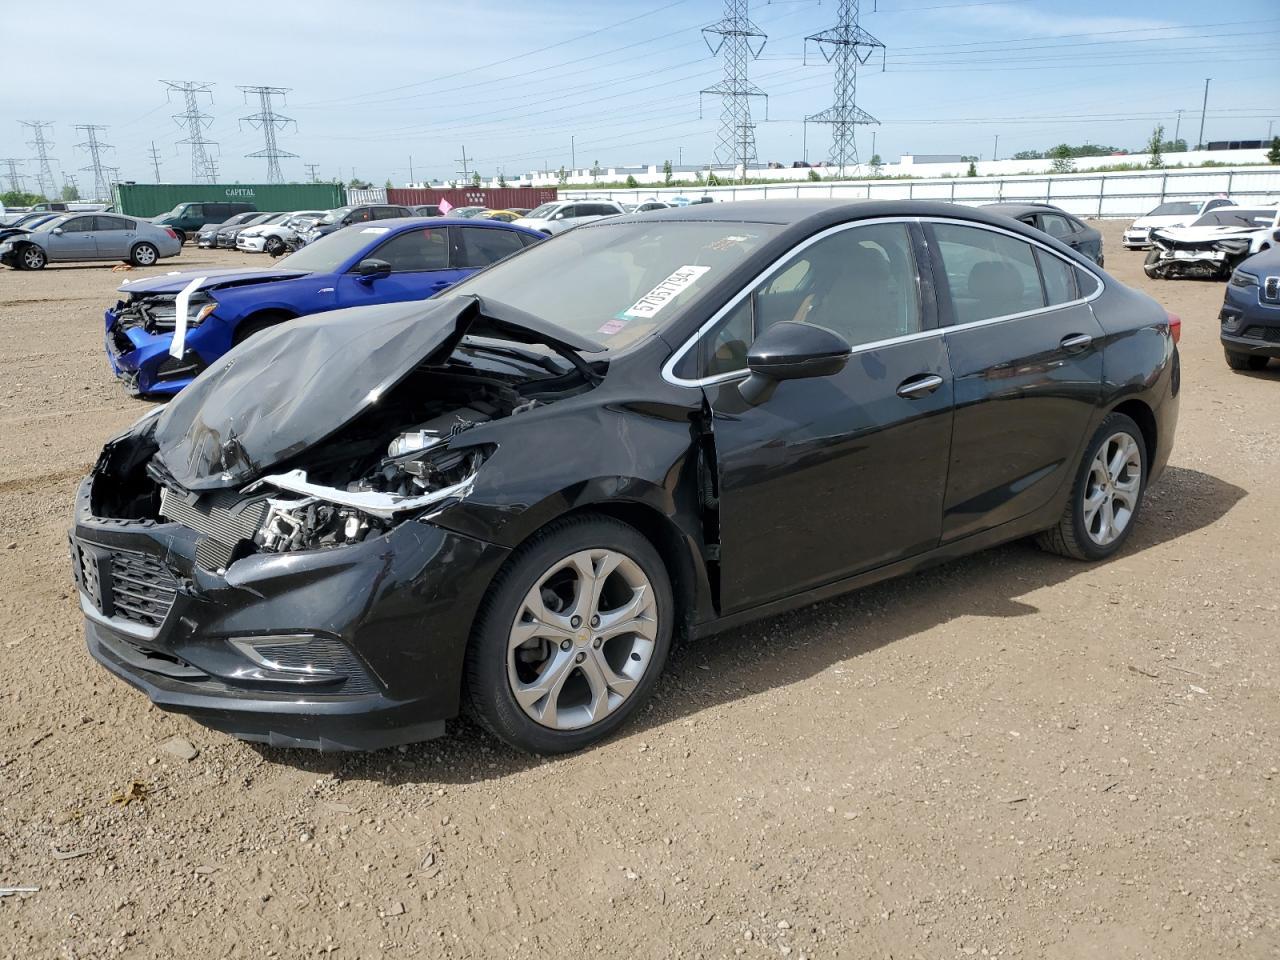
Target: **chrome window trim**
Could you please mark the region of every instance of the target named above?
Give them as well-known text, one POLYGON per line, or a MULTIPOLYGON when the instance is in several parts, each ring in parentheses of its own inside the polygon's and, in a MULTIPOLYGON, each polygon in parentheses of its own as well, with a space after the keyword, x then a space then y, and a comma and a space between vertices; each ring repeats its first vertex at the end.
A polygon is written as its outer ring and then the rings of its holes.
POLYGON ((771 273, 781 264, 809 246, 836 233, 866 225, 885 223, 927 224, 939 223, 973 227, 1007 235, 1040 248, 1073 268, 1084 271, 1096 281, 1097 287, 1092 294, 1074 300, 1028 311, 922 331, 893 338, 854 345, 851 356, 905 342, 925 339, 952 331, 982 327, 1092 302, 1102 295, 1106 288, 1104 277, 1092 266, 1085 267, 1038 240, 1001 227, 959 218, 939 217, 878 217, 838 224, 828 228, 790 249, 773 261, 675 350, 662 367, 661 374, 666 381, 676 386, 701 387, 744 377, 750 372, 745 368, 698 379, 688 379, 675 375, 674 368, 687 353, 771 273))

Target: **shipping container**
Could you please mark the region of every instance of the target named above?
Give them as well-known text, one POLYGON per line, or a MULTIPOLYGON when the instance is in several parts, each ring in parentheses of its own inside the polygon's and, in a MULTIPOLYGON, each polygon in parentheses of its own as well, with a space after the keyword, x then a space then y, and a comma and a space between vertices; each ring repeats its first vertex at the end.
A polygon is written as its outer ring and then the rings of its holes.
POLYGON ((114 185, 113 194, 117 212, 140 217, 152 217, 168 212, 180 203, 228 201, 250 203, 260 211, 326 210, 342 206, 346 203, 345 191, 341 185, 329 183, 261 184, 144 184, 123 183, 114 185))
POLYGON ((557 199, 557 191, 553 188, 537 188, 525 186, 513 188, 393 188, 386 191, 388 203, 411 206, 438 204, 445 198, 454 207, 471 206, 483 206, 489 209, 502 210, 515 208, 530 209, 557 199))

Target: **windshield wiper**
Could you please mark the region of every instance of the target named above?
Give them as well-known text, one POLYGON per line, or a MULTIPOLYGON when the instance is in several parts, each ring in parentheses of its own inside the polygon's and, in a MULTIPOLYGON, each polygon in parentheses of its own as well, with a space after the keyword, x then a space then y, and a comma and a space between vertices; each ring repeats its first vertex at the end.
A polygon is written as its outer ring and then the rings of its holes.
POLYGON ((598 342, 513 306, 487 298, 471 295, 479 311, 479 322, 468 325, 467 333, 483 336, 487 330, 494 332, 499 339, 530 343, 544 343, 565 359, 591 384, 596 385, 603 379, 583 357, 582 353, 604 353, 608 349, 598 342))
POLYGON ((566 370, 549 357, 531 350, 526 350, 513 346, 480 343, 472 341, 465 344, 468 349, 517 358, 530 363, 556 376, 564 375, 566 370))

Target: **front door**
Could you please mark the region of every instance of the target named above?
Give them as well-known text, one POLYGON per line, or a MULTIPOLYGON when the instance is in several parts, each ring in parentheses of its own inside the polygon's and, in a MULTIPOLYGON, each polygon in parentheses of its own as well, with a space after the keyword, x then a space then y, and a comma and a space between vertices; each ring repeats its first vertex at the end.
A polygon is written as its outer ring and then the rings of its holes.
POLYGON ((89 260, 96 258, 97 250, 94 228, 94 217, 89 214, 70 218, 60 226, 61 234, 53 234, 49 237, 47 245, 49 260, 54 261, 89 260))
MULTIPOLYGON (((386 261, 391 267, 391 275, 374 279, 360 277, 353 269, 338 280, 337 305, 343 307, 424 299, 450 286, 472 271, 451 267, 449 227, 428 227, 405 231, 397 234, 368 253, 365 258, 386 261)), ((392 229, 371 224, 360 229, 371 234, 388 233, 392 229)))
POLYGON ((943 527, 943 541, 959 538, 1024 516, 1045 505, 1064 483, 1070 483, 1096 413, 1102 390, 1102 330, 1083 297, 1085 284, 1097 285, 1093 277, 1049 250, 1012 235, 976 225, 940 223, 927 225, 939 270, 939 297, 950 324, 944 335, 955 386, 954 428, 943 527))
POLYGON ((703 338, 700 374, 713 416, 714 445, 718 464, 723 612, 735 612, 929 550, 938 544, 951 428, 952 388, 945 347, 935 325, 932 289, 917 271, 918 233, 902 221, 836 228, 797 251, 727 312, 723 321, 703 338), (739 391, 748 343, 779 319, 810 322, 838 332, 855 348, 846 369, 831 377, 780 382, 772 396, 755 407, 745 403, 739 391))

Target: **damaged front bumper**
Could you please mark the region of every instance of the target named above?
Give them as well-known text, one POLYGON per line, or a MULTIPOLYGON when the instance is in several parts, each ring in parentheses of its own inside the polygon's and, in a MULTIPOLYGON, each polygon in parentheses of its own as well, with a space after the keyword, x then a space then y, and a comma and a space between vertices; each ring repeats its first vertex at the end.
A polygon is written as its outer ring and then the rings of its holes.
POLYGON ((112 371, 134 396, 160 396, 176 394, 188 385, 207 365, 196 350, 188 346, 180 359, 169 355, 173 333, 150 334, 140 326, 125 327, 120 323, 114 309, 108 309, 104 315, 105 324, 104 347, 112 371))
POLYGON ((445 720, 457 714, 464 652, 479 601, 508 550, 420 521, 406 521, 384 535, 346 546, 282 554, 255 554, 235 561, 225 570, 204 568, 196 557, 203 536, 186 526, 161 520, 115 520, 92 516, 92 474, 80 486, 69 547, 91 655, 104 667, 147 694, 155 704, 241 738, 279 746, 367 750, 425 739, 443 733, 445 720))

